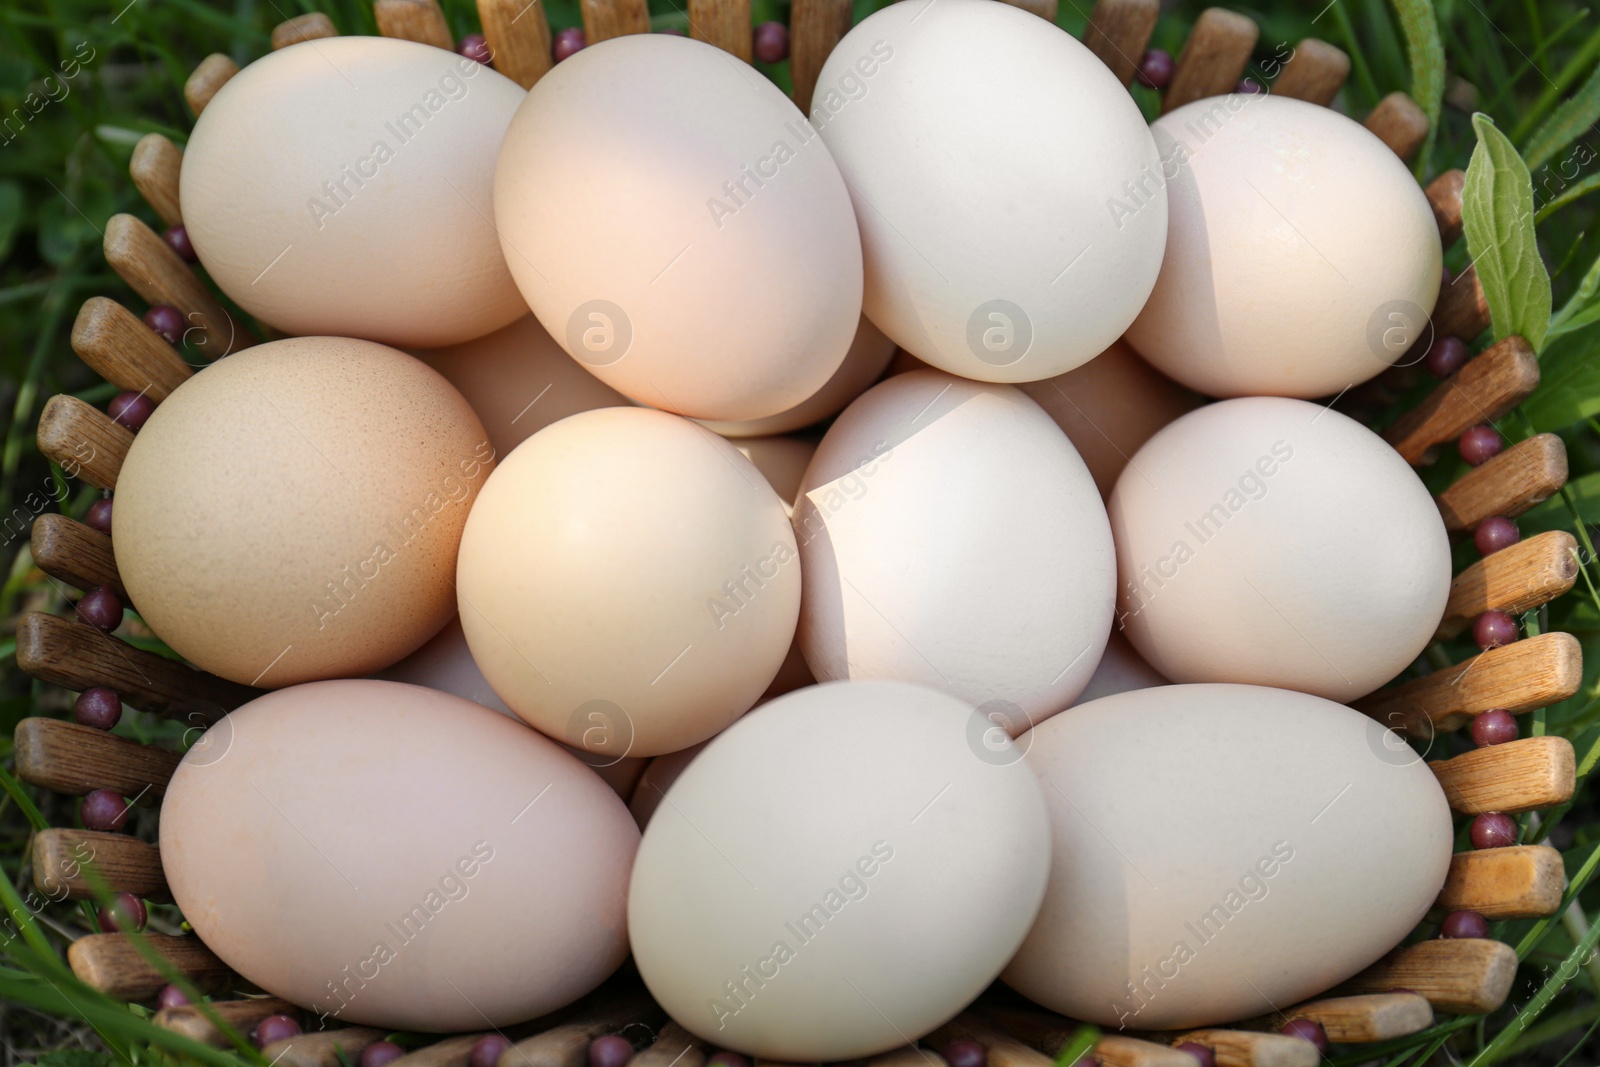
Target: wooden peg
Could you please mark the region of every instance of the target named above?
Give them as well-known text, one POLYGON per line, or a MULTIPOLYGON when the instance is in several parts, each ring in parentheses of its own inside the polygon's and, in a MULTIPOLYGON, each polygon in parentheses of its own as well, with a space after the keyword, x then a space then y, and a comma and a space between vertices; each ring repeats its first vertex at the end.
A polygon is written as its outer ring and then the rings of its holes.
POLYGON ((543 0, 477 0, 477 10, 491 54, 493 67, 526 89, 531 87, 550 69, 553 60, 551 34, 543 0))
POLYGON ((1384 97, 1368 116, 1364 125, 1403 160, 1410 161, 1426 138, 1429 126, 1425 113, 1407 93, 1396 91, 1384 97))
POLYGON ((213 1020, 218 1019, 246 1037, 260 1021, 272 1015, 285 1014, 292 1017, 299 1015, 299 1008, 286 1002, 269 996, 234 1000, 208 1002, 204 1008, 191 1004, 162 1009, 153 1017, 156 1025, 209 1046, 222 1048, 229 1047, 231 1042, 213 1020))
POLYGON ((1516 954, 1508 944, 1488 939, 1434 939, 1399 948, 1340 987, 1353 993, 1382 992, 1404 989, 1424 996, 1437 1011, 1455 1014, 1485 1015, 1499 1007, 1509 994, 1518 966, 1516 954))
POLYGON ((1103 1035, 1094 1046, 1093 1060, 1103 1067, 1193 1067, 1195 1059, 1186 1052, 1181 1052, 1169 1046, 1118 1035, 1103 1035))
POLYGON ((158 405, 192 375, 192 370, 172 346, 152 330, 137 316, 116 302, 104 297, 94 296, 85 301, 75 321, 71 336, 72 347, 87 366, 120 389, 144 394, 158 405))
POLYGON ((503 1053, 499 1061, 500 1067, 586 1067, 588 1045, 596 1038, 619 1031, 631 1024, 657 1025, 665 1018, 664 1012, 640 989, 633 988, 600 998, 570 1022, 560 1024, 514 1044, 503 1053))
POLYGON ((1299 43, 1271 87, 1273 94, 1325 106, 1331 104, 1346 80, 1350 69, 1350 58, 1344 51, 1320 39, 1306 38, 1299 43))
POLYGON ((1415 1033, 1433 1025, 1434 1013, 1427 999, 1414 993, 1382 993, 1320 999, 1296 1006, 1284 1013, 1287 1019, 1308 1019, 1322 1025, 1331 1043, 1356 1044, 1389 1040, 1415 1033))
POLYGON ((403 1056, 398 1062, 403 1067, 467 1067, 471 1048, 487 1033, 472 1033, 448 1037, 403 1056))
POLYGON ((37 443, 42 454, 62 467, 68 477, 75 477, 104 490, 113 488, 134 435, 107 415, 76 397, 61 393, 51 398, 42 410, 37 431, 37 443))
POLYGON ((60 514, 47 513, 39 516, 32 528, 30 542, 35 564, 47 574, 80 590, 87 591, 106 584, 121 596, 127 596, 117 571, 110 536, 60 514))
MULTIPOLYGON (((1034 1007, 990 1007, 980 1003, 973 1011, 994 1024, 996 1029, 1042 1052, 1053 1059, 1074 1037, 1080 1024, 1056 1014, 1034 1007)), ((1103 1034, 1096 1043, 1093 1053, 1094 1060, 1103 1067, 1194 1067, 1193 1059, 1186 1053, 1177 1052, 1168 1045, 1114 1034, 1103 1034)))
POLYGON ((1083 38, 1083 44, 1100 59, 1125 86, 1131 82, 1156 24, 1160 9, 1159 0, 1097 0, 1090 14, 1083 38))
POLYGON ((1433 211, 1443 247, 1448 249, 1460 238, 1462 231, 1463 198, 1465 174, 1461 169, 1452 169, 1441 174, 1425 187, 1425 193, 1433 211))
POLYGON ((167 137, 158 133, 145 134, 136 144, 130 160, 130 176, 141 195, 168 227, 180 225, 182 220, 179 198, 179 179, 182 162, 182 151, 167 137))
POLYGON ((168 982, 167 976, 149 962, 131 937, 144 938, 146 945, 204 992, 218 993, 239 985, 241 979, 194 936, 176 936, 147 932, 136 935, 119 933, 86 935, 73 942, 68 949, 68 961, 75 975, 87 985, 115 999, 127 1001, 141 1001, 153 998, 168 982))
POLYGON ((1514 814, 1546 808, 1569 801, 1575 790, 1575 754, 1571 742, 1562 737, 1550 735, 1525 738, 1468 752, 1449 760, 1431 761, 1429 765, 1438 779, 1453 810, 1470 815, 1492 812, 1514 814))
POLYGON ((189 331, 189 341, 208 359, 215 359, 254 344, 256 340, 239 325, 173 250, 143 222, 131 215, 119 214, 108 220, 105 231, 104 252, 108 264, 148 303, 173 305, 194 328, 189 331))
POLYGON ((650 33, 649 15, 646 0, 581 0, 581 10, 586 40, 591 45, 599 41, 630 34, 650 33))
MULTIPOLYGON (((630 1061, 628 1067, 703 1067, 710 1053, 706 1044, 674 1022, 668 1022, 647 1049, 637 1053, 630 1061)), ((881 1059, 886 1059, 897 1054, 891 1053, 881 1059)))
POLYGON ((1059 13, 1059 0, 1001 0, 1003 2, 1034 14, 1053 24, 1056 20, 1059 13))
POLYGON ((1559 910, 1565 885, 1565 875, 1561 854, 1547 845, 1521 845, 1462 852, 1454 855, 1436 906, 1446 911, 1472 910, 1491 920, 1543 917, 1553 915, 1559 910))
POLYGON ((338 1067, 358 1061, 360 1052, 368 1046, 386 1038, 390 1031, 363 1027, 349 1027, 337 1029, 312 1031, 274 1042, 262 1048, 262 1055, 268 1063, 288 1067, 338 1067))
POLYGON ((853 7, 851 0, 794 0, 791 10, 791 72, 793 87, 793 99, 798 108, 809 116, 817 81, 823 65, 838 42, 851 27, 853 7))
POLYGON ((142 898, 166 899, 168 894, 159 852, 155 846, 125 834, 105 833, 67 828, 51 828, 35 834, 32 854, 34 883, 41 893, 53 899, 93 899, 96 883, 112 892, 127 892, 142 898))
POLYGON ((1172 81, 1163 98, 1162 112, 1166 113, 1195 100, 1231 92, 1239 81, 1258 38, 1259 30, 1255 22, 1246 16, 1223 8, 1208 8, 1197 19, 1177 61, 1172 81))
POLYGON ((688 0, 688 17, 692 37, 721 48, 747 63, 753 60, 753 28, 751 20, 750 0, 688 0))
POLYGON ((1540 380, 1538 356, 1523 338, 1510 336, 1471 360, 1439 384, 1422 403, 1399 418, 1383 435, 1409 463, 1416 465, 1432 462, 1437 446, 1456 439, 1469 427, 1497 420, 1533 392, 1540 380))
POLYGON ((31 717, 19 721, 14 733, 14 755, 17 776, 32 785, 77 797, 99 788, 109 788, 126 797, 142 796, 161 797, 183 754, 111 735, 106 731, 58 719, 31 717))
MULTIPOLYGON (((941 1055, 929 1049, 912 1045, 908 1045, 871 1057, 865 1061, 867 1067, 947 1067, 947 1063, 941 1055)), ((662 1067, 666 1067, 665 1060, 662 1067)))
POLYGON ((1053 1059, 996 1028, 973 1013, 963 1013, 936 1030, 925 1039, 934 1047, 944 1047, 957 1040, 973 1040, 984 1047, 989 1067, 1052 1067, 1053 1059))
POLYGON ((1554 495, 1567 482, 1568 466, 1564 442, 1557 435, 1545 433, 1520 441, 1480 466, 1469 471, 1438 496, 1437 502, 1447 529, 1452 533, 1462 533, 1473 529, 1486 518, 1499 515, 1514 518, 1554 495))
POLYGON ((1455 336, 1467 341, 1472 341, 1492 324, 1486 297, 1474 266, 1469 266, 1453 280, 1441 287, 1432 317, 1435 336, 1455 336))
POLYGON ((1516 715, 1568 699, 1582 683, 1582 652, 1576 638, 1566 632, 1552 631, 1488 650, 1460 664, 1364 697, 1350 705, 1389 727, 1422 739, 1466 725, 1474 714, 1500 707, 1516 715))
POLYGON ((1463 631, 1483 612, 1494 610, 1518 615, 1550 601, 1572 589, 1578 574, 1577 543, 1571 534, 1564 531, 1549 531, 1495 552, 1465 568, 1452 582, 1444 615, 1436 635, 1445 639, 1463 631))
POLYGON ((376 0, 373 13, 381 36, 411 41, 453 51, 454 40, 437 0, 376 0))
POLYGON ((329 16, 321 12, 312 12, 290 18, 280 23, 273 29, 270 40, 271 48, 276 51, 291 45, 308 41, 338 36, 338 30, 329 16))
POLYGON ((1174 1044, 1192 1042, 1211 1048, 1217 1067, 1318 1067, 1321 1058, 1315 1046, 1301 1038, 1257 1031, 1213 1029, 1205 1029, 1186 1033, 1175 1039, 1174 1044))
POLYGON ((102 685, 114 689, 126 704, 199 727, 212 723, 228 711, 266 692, 234 683, 133 646, 77 621, 32 611, 21 618, 16 631, 17 665, 22 671, 42 681, 74 691, 102 685))
POLYGON ((224 55, 215 53, 208 56, 196 67, 187 80, 184 87, 184 98, 197 118, 224 84, 239 72, 240 68, 232 59, 224 55))

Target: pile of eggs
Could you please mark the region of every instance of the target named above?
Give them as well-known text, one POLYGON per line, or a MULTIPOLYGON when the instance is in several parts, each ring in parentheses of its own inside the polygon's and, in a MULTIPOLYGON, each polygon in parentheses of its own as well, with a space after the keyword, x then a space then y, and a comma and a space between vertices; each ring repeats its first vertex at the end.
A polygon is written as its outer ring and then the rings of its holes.
POLYGON ((424 1032, 497 1028, 562 1009, 632 958, 652 995, 680 1025, 717 1047, 780 1062, 848 1061, 901 1045, 947 1021, 997 978, 1044 1007, 1112 1029, 1166 1030, 1229 1022, 1324 992, 1390 950, 1430 908, 1450 863, 1452 820, 1436 779, 1379 725, 1346 706, 1411 665, 1440 623, 1450 579, 1449 541, 1428 491, 1388 444, 1325 402, 1400 358, 1440 288, 1440 242, 1426 198, 1385 145, 1336 111, 1266 94, 1202 99, 1147 125, 1117 78, 1054 24, 992 0, 889 5, 848 32, 822 69, 809 119, 754 69, 706 44, 669 34, 622 36, 576 52, 526 92, 488 67, 424 45, 372 37, 311 40, 264 57, 227 82, 197 122, 182 165, 181 209, 197 257, 226 295, 281 336, 202 369, 148 417, 123 465, 110 527, 129 599, 156 633, 199 668, 271 691, 221 719, 183 759, 161 811, 161 860, 182 914, 214 952, 254 984, 331 1020, 424 1032))

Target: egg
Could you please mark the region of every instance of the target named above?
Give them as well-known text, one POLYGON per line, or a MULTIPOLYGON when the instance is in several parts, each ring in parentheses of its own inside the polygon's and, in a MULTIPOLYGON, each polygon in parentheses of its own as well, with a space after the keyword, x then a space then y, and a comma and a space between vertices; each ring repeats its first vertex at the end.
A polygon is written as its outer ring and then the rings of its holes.
POLYGON ((190 749, 174 774, 163 802, 160 832, 161 861, 174 899, 205 944, 234 970, 263 989, 329 1020, 394 1030, 455 1031, 505 1026, 559 1009, 598 986, 627 956, 625 897, 639 833, 621 800, 581 764, 538 733, 469 701, 420 687, 368 680, 336 680, 303 685, 266 695, 232 712, 190 749))
POLYGON ((810 117, 845 175, 860 225, 866 272, 864 312, 896 344, 942 370, 984 381, 1015 382, 1048 379, 1084 364, 1110 345, 1134 319, 1156 279, 1166 236, 1166 199, 1155 142, 1135 103, 1115 76, 1073 36, 1027 11, 987 0, 943 0, 938 4, 888 5, 862 21, 839 42, 821 68, 810 117))
POLYGON ((200 114, 183 155, 180 196, 184 225, 207 274, 243 309, 286 334, 353 336, 400 346, 427 347, 457 343, 502 327, 528 313, 502 257, 493 218, 492 175, 502 139, 525 93, 515 82, 480 63, 431 46, 393 38, 344 35, 296 44, 264 55, 227 81, 200 114))
POLYGON ((519 716, 551 737, 608 757, 658 755, 704 741, 749 709, 774 678, 793 639, 799 607, 800 579, 795 540, 782 502, 754 466, 727 441, 687 419, 646 408, 607 408, 580 413, 549 426, 518 446, 487 481, 463 532, 457 575, 462 625, 473 657, 494 690, 519 716))
POLYGON ((927 688, 895 682, 851 682, 814 686, 777 699, 737 722, 693 757, 650 820, 635 863, 629 895, 629 935, 638 970, 655 999, 681 1026, 714 1045, 764 1059, 800 1063, 857 1059, 903 1045, 951 1018, 988 985, 1020 944, 1040 904, 1050 861, 1050 829, 1038 783, 1009 740, 988 747, 979 739, 989 725, 964 702, 927 688))
POLYGON ((250 348, 204 368, 168 396, 134 439, 119 474, 113 528, 117 567, 134 606, 162 640, 195 665, 236 682, 272 688, 322 678, 371 674, 413 652, 443 626, 454 612, 453 571, 463 525, 495 459, 484 429, 466 402, 445 379, 412 357, 378 344, 349 338, 290 338, 250 348))
POLYGON ((1001 977, 1015 990, 1049 1009, 1102 1027, 1132 1030, 1186 1029, 1264 1015, 1321 993, 1366 967, 1405 938, 1433 904, 1450 866, 1453 834, 1450 812, 1438 780, 1408 747, 1395 748, 1385 727, 1346 707, 1302 693, 1241 685, 1171 685, 1106 697, 1057 716, 1016 741, 1040 780, 1053 831, 1052 867, 1044 904, 1025 942, 1001 977), (1129 788, 1129 768, 1137 768, 1138 788, 1129 788))
POLYGON ((1119 631, 1113 630, 1093 675, 1075 701, 1074 706, 1085 704, 1103 697, 1134 690, 1145 689, 1169 684, 1168 680, 1146 662, 1119 631))
POLYGON ((782 434, 814 425, 836 414, 878 380, 888 367, 897 347, 863 315, 859 321, 855 337, 839 368, 823 387, 808 399, 788 410, 768 418, 736 423, 708 421, 706 425, 724 436, 742 438, 782 434))
POLYGON ((874 387, 846 409, 825 435, 808 469, 794 516, 804 588, 799 638, 807 663, 818 680, 891 678, 934 686, 1007 721, 1013 735, 1067 706, 1090 679, 1110 631, 1115 595, 1115 563, 1106 512, 1085 464, 1047 413, 1014 386, 980 383, 928 370, 899 375, 874 387))
POLYGON ((1428 322, 1441 284, 1441 244, 1430 203, 1404 163, 1369 130, 1333 109, 1272 94, 1209 97, 1172 110, 1151 127, 1163 160, 1170 221, 1161 275, 1126 338, 1155 368, 1210 396, 1277 395, 1304 398, 1332 395, 1371 378, 1403 357, 1417 340, 1432 337, 1428 322))
POLYGON ((628 399, 606 385, 565 353, 531 314, 484 337, 453 346, 421 351, 415 354, 451 382, 466 398, 484 424, 497 455, 504 455, 538 430, 569 415, 596 408, 628 405, 628 399))
POLYGON ((731 442, 738 451, 752 462, 769 483, 787 509, 791 509, 793 502, 798 494, 805 470, 816 450, 818 440, 787 436, 736 438, 731 442))
POLYGON ((641 831, 645 829, 654 813, 675 781, 709 742, 703 742, 678 752, 665 754, 651 759, 639 781, 629 803, 630 811, 641 831))
POLYGON ((1157 671, 1176 682, 1234 682, 1294 689, 1347 703, 1389 682, 1424 650, 1442 617, 1451 581, 1451 547, 1436 505, 1417 475, 1382 438, 1340 413, 1297 399, 1262 397, 1221 401, 1188 414, 1156 434, 1131 460, 1108 501, 1120 580, 1118 620, 1134 647, 1157 671))
POLYGON ((1102 496, 1107 498, 1130 457, 1159 429, 1201 404, 1201 398, 1153 369, 1126 344, 1118 340, 1088 363, 1057 377, 1020 385, 1025 393, 1047 411, 1067 435, 1089 469, 1102 496))
POLYGON ((769 417, 801 404, 825 386, 845 359, 861 312, 861 243, 845 185, 826 146, 781 89, 710 44, 672 35, 632 34, 594 44, 558 64, 528 93, 506 136, 495 177, 495 212, 507 263, 527 303, 556 340, 603 381, 639 403, 697 418, 740 421, 769 417))

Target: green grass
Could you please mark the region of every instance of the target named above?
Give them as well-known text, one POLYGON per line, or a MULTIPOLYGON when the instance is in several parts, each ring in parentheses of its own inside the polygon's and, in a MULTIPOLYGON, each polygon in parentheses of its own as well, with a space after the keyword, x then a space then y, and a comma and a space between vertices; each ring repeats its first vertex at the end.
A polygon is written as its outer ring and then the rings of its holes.
MULTIPOLYGON (((1391 90, 1411 91, 1439 121, 1415 168, 1422 179, 1467 163, 1476 143, 1471 113, 1486 112, 1532 165, 1539 248, 1552 276, 1556 312, 1541 392, 1501 425, 1509 437, 1556 431, 1567 443, 1573 475, 1568 491, 1527 514, 1523 530, 1573 530, 1586 554, 1576 591, 1524 619, 1531 633, 1561 628, 1577 635, 1586 652, 1585 687, 1575 698, 1527 717, 1530 728, 1573 740, 1583 781, 1572 804, 1524 820, 1524 840, 1551 842, 1566 854, 1575 917, 1499 924, 1498 934, 1525 960, 1509 1003, 1486 1020, 1444 1018, 1431 1031, 1359 1053, 1334 1052, 1332 1064, 1517 1063, 1596 1063, 1600 1004, 1592 959, 1600 902, 1600 817, 1586 780, 1600 763, 1600 568, 1592 543, 1600 534, 1600 324, 1592 299, 1600 285, 1600 129, 1600 10, 1574 0, 1335 0, 1260 0, 1236 5, 1262 25, 1255 67, 1307 36, 1322 36, 1350 52, 1353 71, 1340 105, 1359 118, 1391 90)), ((112 393, 71 354, 67 336, 78 304, 90 294, 108 294, 141 311, 143 306, 102 262, 99 233, 109 215, 127 210, 155 223, 126 178, 131 147, 146 132, 161 131, 181 141, 190 125, 181 84, 201 56, 222 51, 243 64, 266 50, 271 26, 291 15, 323 9, 345 33, 374 33, 369 5, 359 0, 240 0, 232 5, 194 0, 30 0, 0 8, 0 118, 10 114, 75 56, 83 65, 22 128, 0 138, 0 409, 8 414, 0 435, 0 620, 0 759, 9 767, 12 727, 25 714, 63 714, 69 697, 17 674, 10 635, 22 610, 62 610, 65 591, 32 568, 22 527, 42 509, 81 515, 96 494, 67 481, 39 455, 32 439, 41 402, 62 391, 102 404, 112 393)), ((0 901, 12 914, 39 914, 12 937, 0 932, 0 1067, 19 1061, 64 1067, 191 1060, 224 1067, 253 1057, 188 1045, 149 1026, 147 1010, 118 1005, 77 984, 60 960, 65 944, 90 929, 88 908, 32 901, 26 843, 39 825, 76 825, 75 803, 21 786, 0 772, 0 901)), ((1164 14, 1154 44, 1176 52, 1203 4, 1182 2, 1164 14)), ((179 728, 131 715, 119 733, 177 745, 179 728)), ((444 7, 457 36, 478 29, 471 2, 446 0, 444 7)), ((688 21, 677 0, 651 0, 655 26, 683 28, 688 21)), ((1061 0, 1061 25, 1081 33, 1089 0, 1061 0)), ((579 24, 577 0, 546 0, 555 27, 579 24)), ((1460 463, 1448 458, 1424 474, 1434 490, 1460 476, 1460 463)), ((1460 661, 1472 650, 1461 638, 1430 653, 1433 662, 1460 661)), ((756 19, 788 18, 783 0, 755 0, 756 19)), ((152 927, 175 932, 179 918, 170 906, 155 909, 152 927)), ((1464 744, 1458 736, 1440 738, 1429 756, 1449 755, 1464 744)), ((1459 245, 1446 259, 1452 270, 1466 265, 1466 249, 1459 245)), ((1155 95, 1136 88, 1140 105, 1153 114, 1155 95)), ((151 837, 154 819, 146 811, 135 828, 151 837)), ((858 19, 880 4, 857 0, 858 19)), ((786 85, 782 65, 767 72, 786 85)))

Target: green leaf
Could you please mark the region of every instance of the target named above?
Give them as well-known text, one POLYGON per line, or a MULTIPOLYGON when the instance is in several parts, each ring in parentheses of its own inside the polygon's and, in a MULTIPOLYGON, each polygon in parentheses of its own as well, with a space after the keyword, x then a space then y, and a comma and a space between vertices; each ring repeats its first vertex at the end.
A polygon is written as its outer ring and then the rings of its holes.
POLYGON ((36 1060, 37 1067, 121 1067, 121 1062, 108 1052, 84 1049, 59 1049, 40 1054, 36 1060))
POLYGON ((23 196, 21 186, 13 181, 0 182, 0 261, 5 260, 9 254, 17 231, 23 218, 24 208, 23 196))
POLYGON ((1535 223, 1540 222, 1561 208, 1587 195, 1600 187, 1600 173, 1588 177, 1563 190, 1560 194, 1541 206, 1535 216, 1535 223))
POLYGON ((1511 143, 1487 115, 1476 113, 1472 119, 1478 138, 1466 175, 1463 196, 1463 220, 1469 255, 1476 268, 1491 314, 1496 340, 1515 335, 1523 336, 1536 351, 1542 348, 1553 305, 1549 275, 1538 251, 1534 229, 1531 179, 1527 168, 1511 143))
POLYGON ((1417 157, 1418 174, 1423 173, 1439 123, 1445 86, 1445 57, 1432 0, 1394 0, 1407 47, 1412 79, 1410 94, 1428 118, 1429 126, 1425 144, 1417 157))
POLYGON ((1600 415, 1600 327, 1591 326, 1554 339, 1541 359, 1541 380, 1539 388, 1522 405, 1522 409, 1537 432, 1549 432, 1561 429, 1585 418, 1600 415))
POLYGON ((1597 256, 1567 303, 1552 317, 1546 335, 1546 344, 1562 334, 1573 332, 1593 322, 1600 317, 1600 302, 1595 299, 1600 291, 1600 256, 1597 256))
POLYGON ((1535 171, 1600 119, 1600 65, 1571 97, 1561 104, 1529 139, 1522 155, 1530 169, 1535 171))

